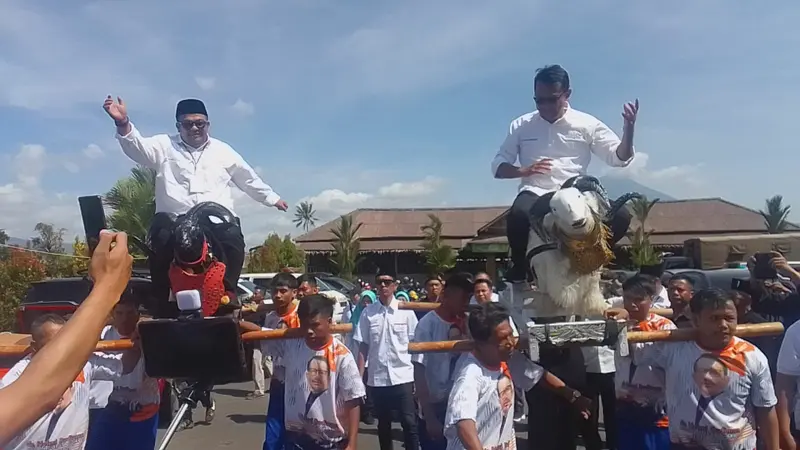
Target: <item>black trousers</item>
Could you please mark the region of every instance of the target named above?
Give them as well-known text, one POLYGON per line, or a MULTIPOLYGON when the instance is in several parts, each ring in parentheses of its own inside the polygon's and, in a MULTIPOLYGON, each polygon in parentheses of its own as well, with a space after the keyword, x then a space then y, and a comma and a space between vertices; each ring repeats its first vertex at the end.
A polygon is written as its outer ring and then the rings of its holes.
MULTIPOLYGON (((528 442, 530 450, 577 450, 577 436, 584 433, 585 421, 570 403, 539 383, 527 393, 526 397, 528 404, 528 442)), ((582 393, 586 391, 585 367, 582 354, 579 348, 548 349, 541 349, 539 364, 561 379, 570 387, 578 390, 582 393)))
MULTIPOLYGON (((174 221, 165 213, 156 213, 151 224, 149 244, 155 255, 149 258, 149 265, 153 291, 153 295, 157 300, 157 316, 161 318, 172 318, 177 317, 179 312, 176 303, 169 301, 170 292, 169 269, 174 257, 174 236, 172 232, 172 225, 174 221)), ((213 227, 210 231, 220 243, 225 256, 226 268, 224 279, 225 290, 235 293, 244 262, 245 254, 245 244, 238 217, 236 219, 236 227, 225 224, 213 227)))
POLYGON ((600 450, 604 447, 598 431, 599 413, 599 405, 602 400, 603 421, 606 434, 606 443, 607 449, 617 449, 617 436, 615 410, 616 395, 615 390, 615 373, 596 373, 586 372, 586 388, 583 394, 592 400, 591 416, 584 422, 583 436, 586 450, 600 450))
MULTIPOLYGON (((519 278, 523 276, 525 272, 520 272, 520 267, 529 270, 526 257, 529 233, 531 229, 530 219, 539 196, 529 191, 521 191, 513 202, 507 220, 507 237, 511 253, 511 260, 519 278)), ((625 208, 621 208, 611 222, 610 227, 613 235, 612 243, 618 242, 627 233, 631 220, 630 212, 625 208)), ((547 212, 546 211, 535 211, 539 216, 547 212)), ((543 203, 539 206, 544 209, 548 206, 543 203)))
POLYGON ((372 397, 374 411, 378 421, 378 437, 381 450, 393 450, 392 429, 392 422, 393 412, 397 410, 404 436, 404 450, 419 450, 419 438, 414 395, 413 382, 387 387, 368 387, 368 396, 372 397))

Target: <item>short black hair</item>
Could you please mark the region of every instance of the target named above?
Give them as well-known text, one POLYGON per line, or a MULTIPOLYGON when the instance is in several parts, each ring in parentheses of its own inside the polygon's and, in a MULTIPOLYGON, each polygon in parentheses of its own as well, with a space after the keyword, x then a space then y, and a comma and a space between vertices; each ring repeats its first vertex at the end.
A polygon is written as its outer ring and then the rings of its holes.
POLYGON ((729 301, 735 305, 735 302, 730 293, 718 288, 711 288, 709 289, 703 289, 695 292, 691 299, 689 304, 691 313, 696 315, 704 310, 724 308, 729 301))
POLYGON ((437 274, 438 275, 434 275, 427 277, 424 284, 426 285, 431 281, 435 281, 442 282, 442 276, 437 274))
POLYGON ((314 294, 303 297, 299 302, 297 312, 298 316, 301 320, 305 321, 317 316, 321 316, 325 318, 332 318, 333 316, 335 300, 321 294, 314 294))
POLYGON ((738 307, 743 300, 748 303, 752 303, 752 298, 750 294, 746 292, 738 290, 729 290, 729 292, 731 299, 734 303, 734 305, 738 307))
POLYGON ((459 289, 465 292, 470 293, 474 290, 472 278, 470 274, 461 273, 457 273, 448 277, 445 283, 444 290, 449 291, 453 289, 459 289))
POLYGON ((487 342, 492 337, 497 326, 510 319, 510 312, 504 305, 494 302, 489 302, 470 310, 470 314, 468 320, 468 327, 473 340, 480 342, 487 342))
POLYGON ((272 278, 271 283, 271 288, 276 289, 274 288, 286 287, 290 289, 297 289, 299 286, 298 280, 292 273, 282 272, 277 274, 272 278))
POLYGON ((622 284, 622 288, 623 292, 629 292, 634 295, 640 297, 653 297, 657 294, 656 287, 657 278, 649 275, 641 274, 637 274, 625 280, 622 284))
POLYGON ((690 287, 694 288, 694 283, 690 276, 684 274, 678 273, 669 278, 668 283, 670 283, 680 281, 687 283, 690 287))
POLYGON ((534 81, 534 86, 539 83, 549 85, 560 85, 564 91, 568 90, 570 87, 570 81, 568 72, 561 66, 556 64, 557 65, 550 65, 537 69, 534 81))
POLYGON ((491 280, 484 278, 479 278, 474 281, 473 285, 484 284, 485 284, 491 289, 493 288, 493 284, 491 280))
POLYGON ((34 336, 40 333, 42 327, 46 324, 51 323, 57 325, 62 325, 66 324, 66 320, 61 316, 57 314, 53 313, 47 313, 37 317, 31 324, 30 331, 31 329, 31 335, 34 336))
POLYGON ((297 279, 298 285, 298 287, 304 283, 308 283, 310 285, 308 286, 317 287, 317 281, 316 277, 309 274, 303 274, 297 279))

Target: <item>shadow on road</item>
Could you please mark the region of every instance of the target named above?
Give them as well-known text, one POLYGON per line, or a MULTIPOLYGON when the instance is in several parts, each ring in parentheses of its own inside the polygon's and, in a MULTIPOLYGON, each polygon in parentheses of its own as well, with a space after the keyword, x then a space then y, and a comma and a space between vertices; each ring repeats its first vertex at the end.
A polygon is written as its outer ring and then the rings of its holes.
POLYGON ((257 423, 266 424, 266 414, 231 414, 227 416, 232 422, 239 424, 253 423, 257 423))
POLYGON ((229 396, 239 398, 244 398, 252 392, 248 391, 242 390, 237 389, 223 388, 215 388, 213 392, 217 394, 229 396))
MULTIPOLYGON (((397 428, 392 427, 392 440, 394 441, 403 442, 404 439, 402 430, 397 428)), ((378 430, 375 428, 363 428, 363 427, 359 429, 359 435, 365 435, 378 436, 378 430)))

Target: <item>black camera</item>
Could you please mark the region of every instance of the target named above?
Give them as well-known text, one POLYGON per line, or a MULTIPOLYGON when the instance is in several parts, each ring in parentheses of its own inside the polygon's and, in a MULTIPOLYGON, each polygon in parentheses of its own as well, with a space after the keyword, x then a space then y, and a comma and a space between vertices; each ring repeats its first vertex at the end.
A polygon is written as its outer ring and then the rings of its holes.
POLYGON ((138 325, 146 372, 149 377, 197 380, 209 385, 215 385, 247 381, 251 378, 238 323, 231 317, 202 317, 199 291, 184 291, 175 294, 182 314, 176 319, 159 319, 142 322, 138 325))

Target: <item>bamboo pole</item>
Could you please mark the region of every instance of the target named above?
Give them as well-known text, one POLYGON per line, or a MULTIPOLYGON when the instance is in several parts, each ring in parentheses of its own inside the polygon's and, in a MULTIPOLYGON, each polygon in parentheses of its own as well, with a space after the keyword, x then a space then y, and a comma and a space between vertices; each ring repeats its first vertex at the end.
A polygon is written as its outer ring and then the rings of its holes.
MULTIPOLYGON (((668 341, 672 342, 693 340, 695 336, 695 329, 678 329, 674 330, 640 331, 632 331, 627 333, 629 343, 648 342, 659 342, 668 341)), ((409 344, 409 353, 433 353, 467 351, 473 350, 472 342, 468 340, 446 341, 415 343, 409 344)), ((737 326, 736 336, 743 338, 782 334, 784 330, 783 324, 777 322, 756 324, 742 324, 737 326)))
MULTIPOLYGON (((695 339, 695 329, 677 329, 675 330, 662 330, 646 332, 634 331, 628 332, 628 341, 632 343, 641 342, 686 341, 695 339)), ((460 341, 444 341, 417 343, 409 343, 409 353, 463 352, 472 350, 472 342, 468 340, 460 341)), ((783 324, 777 322, 756 324, 743 324, 737 326, 736 336, 744 338, 781 334, 784 330, 783 324)), ((241 338, 246 341, 288 339, 304 337, 304 332, 299 329, 284 329, 280 330, 254 331, 244 333, 241 338)), ((95 351, 122 351, 132 348, 131 340, 117 340, 115 341, 99 341, 95 351)), ((0 345, 0 357, 24 356, 29 350, 28 345, 11 344, 13 345, 0 345)), ((335 334, 346 334, 352 331, 352 324, 337 324, 332 327, 331 331, 335 334)))

